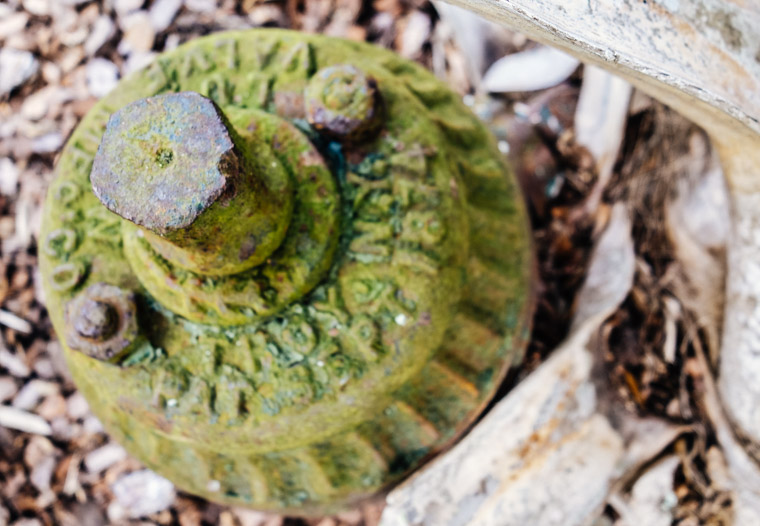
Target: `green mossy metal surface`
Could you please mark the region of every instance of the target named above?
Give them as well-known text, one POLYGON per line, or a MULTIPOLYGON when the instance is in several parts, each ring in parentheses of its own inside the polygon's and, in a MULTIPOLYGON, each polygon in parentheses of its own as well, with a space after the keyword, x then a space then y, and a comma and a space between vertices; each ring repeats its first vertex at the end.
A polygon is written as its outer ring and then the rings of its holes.
POLYGON ((94 192, 105 206, 120 216, 146 228, 147 239, 160 254, 182 268, 210 275, 235 274, 261 264, 282 242, 291 219, 292 207, 292 179, 278 163, 266 144, 241 138, 248 131, 229 129, 228 119, 212 101, 194 92, 184 92, 179 94, 167 94, 141 99, 122 108, 111 117, 94 162, 90 178, 94 192))
MULTIPOLYGON (((162 257, 166 253, 158 253, 152 250, 149 233, 128 224, 124 233, 125 253, 140 280, 157 300, 172 311, 192 320, 208 324, 237 325, 251 322, 279 311, 313 289, 329 269, 339 238, 339 201, 336 181, 317 150, 306 137, 287 121, 260 110, 228 107, 228 115, 240 138, 240 142, 250 158, 250 163, 263 169, 268 166, 271 172, 262 172, 260 176, 270 188, 282 181, 278 174, 282 171, 289 176, 295 189, 293 214, 287 234, 277 250, 268 257, 267 264, 258 266, 246 272, 222 276, 202 276, 188 271, 162 257)), ((233 228, 238 229, 238 223, 233 221, 233 228)))
POLYGON ((522 359, 531 305, 531 254, 527 219, 516 184, 487 130, 440 81, 422 68, 387 51, 369 45, 278 30, 254 30, 203 37, 159 58, 152 66, 124 80, 87 115, 71 137, 61 157, 44 212, 40 256, 49 312, 59 334, 64 334, 64 304, 93 282, 107 282, 137 292, 139 323, 146 341, 118 367, 63 347, 74 378, 107 430, 139 459, 187 491, 217 501, 281 512, 324 513, 341 509, 394 483, 449 444, 474 421, 511 365, 522 359), (283 242, 266 263, 242 274, 212 278, 179 270, 152 250, 133 225, 107 210, 93 194, 88 180, 92 162, 110 114, 132 101, 161 93, 190 90, 213 98, 245 139, 265 142, 294 181, 294 215, 283 242), (304 119, 303 93, 310 77, 320 68, 351 63, 376 81, 385 105, 385 124, 371 143, 347 146, 318 135, 304 119))

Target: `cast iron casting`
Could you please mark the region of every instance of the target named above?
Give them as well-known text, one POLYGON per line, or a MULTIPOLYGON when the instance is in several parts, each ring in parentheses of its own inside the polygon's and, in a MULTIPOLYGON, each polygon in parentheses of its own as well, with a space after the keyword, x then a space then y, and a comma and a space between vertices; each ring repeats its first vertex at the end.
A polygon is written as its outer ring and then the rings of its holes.
POLYGON ((203 37, 158 58, 151 66, 125 80, 91 110, 67 142, 47 199, 39 249, 48 307, 75 380, 106 429, 136 457, 189 492, 220 502, 282 512, 325 513, 344 508, 393 484, 455 440, 477 417, 512 364, 522 359, 530 312, 531 254, 526 214, 514 180, 488 131, 445 85, 419 66, 371 45, 277 30, 256 30, 203 37))

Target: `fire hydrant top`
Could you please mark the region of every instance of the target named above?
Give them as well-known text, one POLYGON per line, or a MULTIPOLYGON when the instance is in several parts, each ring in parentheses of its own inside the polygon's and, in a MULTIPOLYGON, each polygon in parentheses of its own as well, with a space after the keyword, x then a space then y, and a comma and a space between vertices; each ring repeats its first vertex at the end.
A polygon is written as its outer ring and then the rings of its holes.
POLYGON ((511 364, 521 359, 527 336, 530 302, 531 255, 526 215, 514 180, 488 131, 445 85, 417 65, 370 45, 278 30, 257 30, 214 35, 185 44, 122 82, 85 117, 65 147, 45 206, 39 255, 48 307, 74 378, 107 430, 139 459, 187 491, 218 501, 276 511, 323 513, 342 508, 393 483, 452 442, 479 415, 511 364))

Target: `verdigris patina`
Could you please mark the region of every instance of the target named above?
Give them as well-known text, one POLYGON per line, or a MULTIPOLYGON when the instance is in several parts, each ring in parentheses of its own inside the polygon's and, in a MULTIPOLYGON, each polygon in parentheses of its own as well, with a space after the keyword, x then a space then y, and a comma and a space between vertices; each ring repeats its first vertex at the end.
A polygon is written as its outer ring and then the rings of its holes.
POLYGON ((515 182, 487 130, 444 85, 421 67, 371 45, 277 30, 256 30, 203 37, 159 58, 149 67, 123 81, 84 118, 64 149, 45 207, 39 254, 48 306, 74 378, 108 431, 138 458, 186 491, 217 501, 281 512, 324 513, 344 508, 393 484, 451 443, 480 413, 510 366, 522 358, 530 314, 531 253, 526 215, 515 182))

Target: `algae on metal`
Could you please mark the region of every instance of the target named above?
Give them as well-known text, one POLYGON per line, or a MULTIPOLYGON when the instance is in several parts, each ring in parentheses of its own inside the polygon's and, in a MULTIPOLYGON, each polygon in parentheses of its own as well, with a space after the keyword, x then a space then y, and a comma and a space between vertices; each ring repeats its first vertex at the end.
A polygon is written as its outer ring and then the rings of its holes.
POLYGON ((342 509, 398 481, 457 437, 474 421, 511 365, 521 359, 527 336, 531 297, 531 253, 526 216, 516 184, 487 130, 444 85, 421 67, 371 45, 277 30, 252 30, 204 37, 157 58, 155 64, 123 81, 84 118, 64 149, 44 210, 40 257, 50 316, 59 334, 64 334, 64 304, 94 282, 106 282, 137 293, 140 327, 149 344, 136 350, 120 366, 96 360, 63 346, 73 377, 108 431, 139 459, 187 491, 217 501, 281 512, 324 513, 342 509), (211 277, 178 267, 156 252, 133 224, 108 211, 93 194, 88 175, 109 116, 133 100, 178 91, 195 91, 215 101, 246 145, 264 144, 293 184, 293 215, 283 241, 264 264, 238 274, 211 277), (349 63, 375 80, 386 110, 381 130, 366 143, 343 143, 308 126, 303 93, 310 79, 319 69, 349 63))
POLYGON ((156 251, 182 268, 208 275, 227 275, 241 272, 262 263, 282 241, 291 218, 292 206, 292 181, 262 142, 253 140, 242 146, 242 140, 213 101, 193 92, 147 97, 129 104, 112 115, 94 161, 90 179, 94 192, 108 209, 145 228, 145 236, 156 251))

